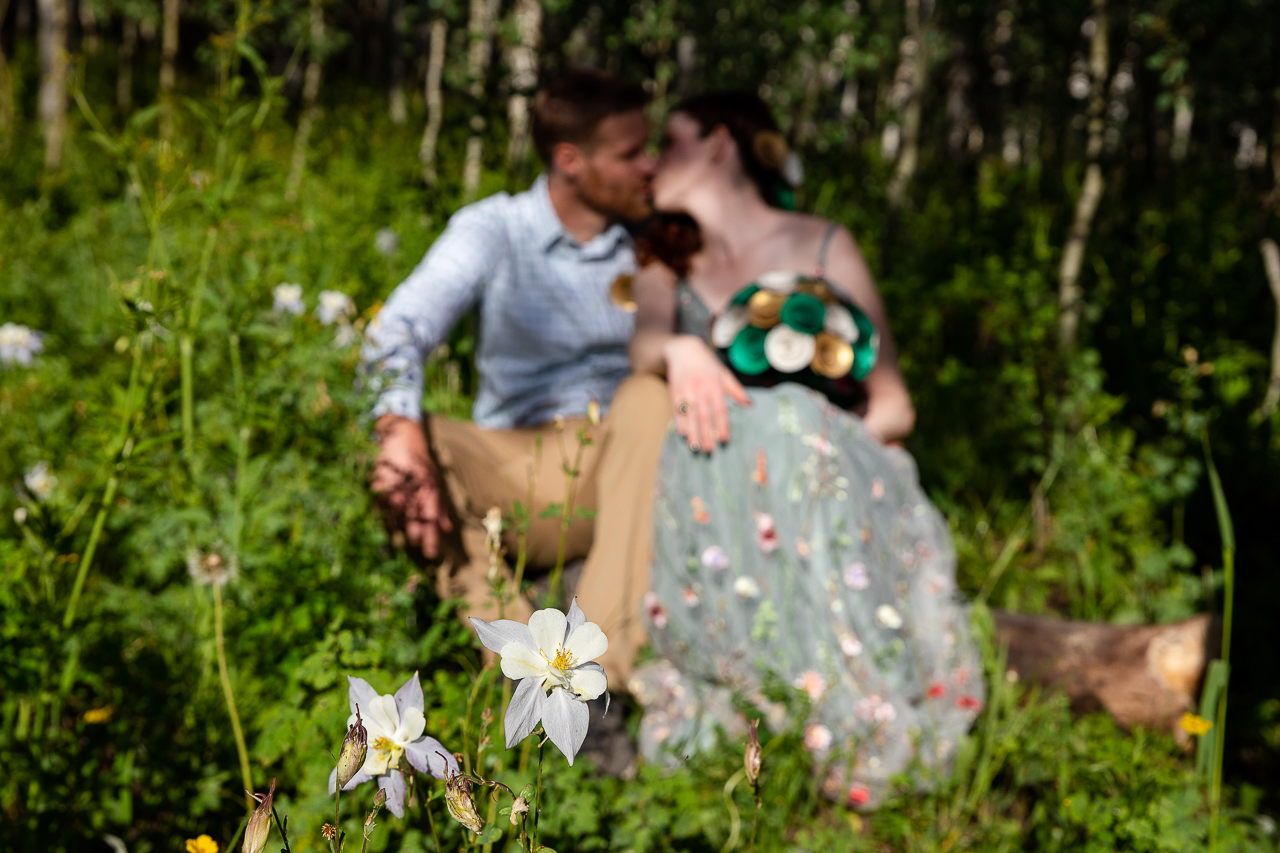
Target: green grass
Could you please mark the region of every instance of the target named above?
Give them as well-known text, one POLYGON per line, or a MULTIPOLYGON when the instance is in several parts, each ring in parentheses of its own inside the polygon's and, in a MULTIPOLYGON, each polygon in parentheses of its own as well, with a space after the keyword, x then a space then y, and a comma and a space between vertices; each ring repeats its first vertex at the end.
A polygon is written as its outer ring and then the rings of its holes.
MULTIPOLYGON (((362 322, 421 256, 458 201, 455 184, 425 192, 416 181, 416 131, 396 129, 358 104, 330 110, 321 127, 298 203, 282 201, 291 133, 273 112, 255 130, 250 110, 208 99, 172 145, 158 144, 145 114, 96 142, 81 118, 61 179, 38 190, 29 149, 0 169, 0 317, 45 331, 46 351, 33 367, 0 370, 0 642, 6 650, 0 685, 0 848, 80 851, 90 838, 119 835, 133 852, 176 850, 202 831, 228 842, 244 816, 240 765, 218 671, 213 595, 187 575, 187 554, 222 543, 238 553, 239 577, 224 589, 228 674, 244 726, 254 787, 276 776, 296 851, 320 850, 319 826, 332 812, 324 787, 347 714, 344 674, 361 675, 388 692, 417 669, 427 694, 427 730, 455 750, 475 741, 482 709, 499 710, 500 682, 417 567, 390 544, 363 484, 372 455, 364 398, 353 384, 356 353, 313 319, 273 316, 271 289, 280 282, 301 282, 310 308, 322 288, 352 295, 362 322), (47 500, 34 501, 19 488, 25 470, 45 459, 59 480, 47 500), (401 247, 388 258, 374 250, 375 232, 395 228, 401 247)), ((1071 717, 1062 699, 1007 681, 997 652, 987 644, 990 703, 960 750, 955 773, 930 792, 900 791, 883 809, 861 817, 822 800, 799 731, 766 736, 759 850, 1181 851, 1205 848, 1210 812, 1192 757, 1164 733, 1119 731, 1105 716, 1071 717)), ((1153 522, 1169 499, 1158 490, 1199 463, 1136 445, 1133 433, 1109 422, 1117 406, 1100 390, 1101 370, 1086 357, 1072 375, 1078 388, 1058 419, 1038 402, 1037 380, 1011 359, 1001 380, 1020 390, 992 432, 1029 435, 1049 416, 1049 441, 1022 456, 984 457, 984 437, 935 430, 923 459, 945 460, 945 470, 928 475, 957 532, 963 584, 974 595, 986 585, 992 602, 1106 618, 1171 617, 1203 604, 1200 581, 1184 572, 1190 554, 1153 522), (1033 481, 1056 458, 1051 495, 1059 527, 1040 548, 1026 499, 992 487, 979 502, 962 482, 966 458, 979 479, 985 466, 1022 464, 1033 481), (990 570, 1008 552, 1000 577, 990 570)), ((741 764, 741 744, 729 744, 672 772, 646 767, 635 780, 596 779, 590 768, 548 759, 543 834, 555 850, 722 850, 753 805, 743 785, 724 793, 741 764)), ((971 364, 924 371, 929 342, 909 331, 929 317, 904 304, 900 334, 922 410, 979 390, 971 364)), ((464 845, 433 784, 403 822, 383 813, 370 849, 434 850, 427 808, 447 850, 464 845)), ((467 412, 469 336, 464 329, 429 370, 428 407, 454 416, 467 412)), ((1220 850, 1275 850, 1256 818, 1261 793, 1226 779, 1220 850)), ((1022 287, 1034 273, 1010 266, 958 271, 948 287, 957 305, 1022 287)), ((886 287, 891 304, 913 292, 905 283, 886 287)), ((827 213, 854 222, 866 214, 852 207, 827 213)), ((487 189, 504 181, 495 161, 487 189)), ((367 808, 368 788, 348 799, 367 808)), ((513 788, 532 774, 503 776, 513 788)), ((1010 339, 1011 353, 1036 343, 1010 339)))

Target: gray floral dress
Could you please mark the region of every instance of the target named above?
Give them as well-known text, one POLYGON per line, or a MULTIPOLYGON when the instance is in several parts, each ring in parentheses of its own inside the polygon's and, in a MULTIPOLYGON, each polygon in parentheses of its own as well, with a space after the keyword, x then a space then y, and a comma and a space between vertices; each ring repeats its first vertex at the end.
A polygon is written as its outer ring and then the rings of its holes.
MULTIPOLYGON (((818 392, 789 382, 770 388, 751 388, 752 407, 731 406, 731 441, 712 455, 694 454, 674 430, 667 439, 655 493, 652 589, 644 599, 645 617, 659 660, 640 668, 629 686, 645 708, 640 737, 642 754, 650 761, 672 761, 714 744, 720 729, 732 736, 746 729, 740 702, 754 703, 774 729, 789 723, 786 705, 765 700, 762 690, 772 681, 796 692, 791 709, 808 708, 803 731, 825 794, 857 808, 874 808, 886 795, 891 777, 907 772, 914 787, 924 787, 948 769, 955 749, 984 703, 981 663, 955 583, 955 556, 946 521, 922 492, 912 456, 869 437, 859 417, 832 405, 818 392)), ((686 283, 678 289, 678 330, 707 338, 712 316, 686 283)))

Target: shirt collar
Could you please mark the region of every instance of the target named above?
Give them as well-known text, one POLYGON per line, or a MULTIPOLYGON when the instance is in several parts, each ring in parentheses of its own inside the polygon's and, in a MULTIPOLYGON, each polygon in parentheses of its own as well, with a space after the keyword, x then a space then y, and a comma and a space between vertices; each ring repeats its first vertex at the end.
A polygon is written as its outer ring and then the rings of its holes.
POLYGON ((593 260, 607 257, 615 251, 619 244, 630 240, 630 234, 624 226, 618 223, 611 224, 606 230, 583 245, 578 244, 576 238, 565 229, 551 201, 546 173, 538 177, 529 190, 532 203, 532 228, 537 247, 548 253, 563 240, 580 249, 584 258, 593 260))

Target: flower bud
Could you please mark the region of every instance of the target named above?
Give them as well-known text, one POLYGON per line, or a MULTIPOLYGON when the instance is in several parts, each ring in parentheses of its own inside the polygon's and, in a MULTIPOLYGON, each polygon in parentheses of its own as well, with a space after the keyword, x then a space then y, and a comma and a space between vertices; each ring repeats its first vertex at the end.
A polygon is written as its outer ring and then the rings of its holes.
POLYGON ((471 793, 469 781, 461 774, 453 774, 446 782, 446 803, 448 811, 452 818, 474 833, 479 834, 482 830, 483 824, 476 810, 471 793))
POLYGON ((758 736, 758 719, 752 719, 750 723, 749 737, 744 753, 744 764, 747 780, 754 790, 758 785, 758 779, 762 761, 762 754, 758 736))
POLYGON ((387 798, 386 789, 380 788, 375 795, 373 806, 367 817, 364 826, 372 826, 377 815, 385 803, 387 798))
POLYGON ((595 426, 599 425, 601 421, 601 410, 599 402, 592 398, 588 403, 587 410, 587 419, 590 425, 595 426))
POLYGON ((337 763, 337 775, 336 782, 339 789, 344 788, 364 764, 367 752, 367 731, 362 724, 358 705, 356 711, 357 721, 349 727, 345 736, 337 763))
POLYGON ((522 817, 529 812, 529 804, 523 795, 517 798, 513 804, 510 811, 510 821, 512 826, 517 826, 522 817))
MULTIPOLYGON (((266 797, 259 798, 259 804, 250 817, 246 826, 242 849, 242 853, 260 853, 265 848, 271 825, 273 806, 273 798, 276 781, 273 777, 266 797)), ((259 795, 249 794, 258 800, 259 795)))

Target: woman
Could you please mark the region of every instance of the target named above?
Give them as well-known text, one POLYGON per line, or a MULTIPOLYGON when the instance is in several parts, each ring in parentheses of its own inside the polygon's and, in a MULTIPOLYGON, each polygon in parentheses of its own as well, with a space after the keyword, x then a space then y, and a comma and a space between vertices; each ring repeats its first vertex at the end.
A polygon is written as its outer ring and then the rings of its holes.
POLYGON ((893 445, 913 427, 914 411, 897 363, 883 304, 851 234, 831 222, 781 209, 785 145, 766 106, 752 94, 712 94, 691 99, 676 107, 668 123, 654 188, 654 205, 665 216, 637 247, 645 264, 633 283, 638 326, 631 348, 634 369, 666 376, 677 427, 667 440, 656 491, 652 591, 644 602, 653 644, 666 663, 650 667, 631 684, 646 709, 640 744, 647 757, 683 756, 714 741, 716 726, 733 727, 731 694, 751 696, 781 724, 780 709, 759 697, 772 677, 807 694, 811 704, 804 734, 829 795, 863 808, 879 803, 893 774, 916 770, 916 785, 945 766, 982 703, 981 666, 954 583, 954 554, 945 521, 921 492, 911 456, 893 445), (790 382, 747 389, 710 344, 712 324, 744 286, 778 271, 810 275, 865 311, 879 334, 879 360, 854 393, 839 400, 848 410, 811 388, 790 382))

